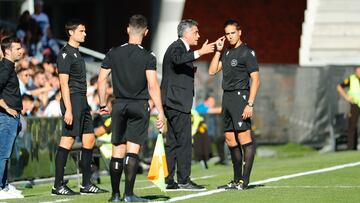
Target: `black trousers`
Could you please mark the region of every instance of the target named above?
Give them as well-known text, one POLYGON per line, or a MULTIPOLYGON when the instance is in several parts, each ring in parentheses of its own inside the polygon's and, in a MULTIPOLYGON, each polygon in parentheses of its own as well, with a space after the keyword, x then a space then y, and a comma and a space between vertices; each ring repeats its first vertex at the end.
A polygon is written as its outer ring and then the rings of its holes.
POLYGON ((360 113, 360 109, 358 105, 356 104, 351 104, 349 119, 348 138, 347 137, 348 144, 347 142, 348 148, 348 149, 352 150, 356 150, 358 142, 356 141, 358 140, 357 135, 357 124, 360 113))
POLYGON ((166 179, 166 184, 171 184, 174 182, 175 168, 177 171, 177 179, 179 184, 184 184, 190 181, 192 150, 191 122, 191 113, 184 113, 168 107, 165 107, 165 115, 167 119, 168 131, 166 137, 165 150, 168 168, 169 175, 166 179))

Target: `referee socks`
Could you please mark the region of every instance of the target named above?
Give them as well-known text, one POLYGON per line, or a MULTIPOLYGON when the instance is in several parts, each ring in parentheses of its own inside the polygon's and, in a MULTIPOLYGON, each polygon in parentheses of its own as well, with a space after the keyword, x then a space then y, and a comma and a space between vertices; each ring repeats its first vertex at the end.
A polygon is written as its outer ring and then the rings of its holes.
POLYGON ((67 160, 68 155, 70 150, 67 149, 59 146, 58 147, 55 159, 55 177, 54 186, 55 188, 59 187, 63 184, 64 170, 67 160))
POLYGON ((112 157, 110 161, 110 174, 112 190, 112 194, 120 194, 120 189, 119 189, 121 177, 123 169, 123 158, 120 158, 112 157))
POLYGON ((83 178, 82 185, 85 187, 91 184, 91 180, 90 182, 92 172, 91 171, 91 166, 93 151, 93 149, 91 149, 81 148, 80 165, 81 163, 82 169, 83 178))
POLYGON ((231 153, 231 158, 233 166, 233 170, 234 178, 233 180, 236 182, 239 182, 241 180, 242 174, 242 152, 239 146, 230 147, 229 145, 230 155, 231 153))
POLYGON ((245 161, 244 168, 243 177, 244 185, 246 186, 249 184, 251 172, 253 164, 255 152, 255 146, 252 141, 248 143, 243 145, 242 146, 244 153, 244 163, 245 161))
POLYGON ((137 172, 139 164, 139 157, 137 154, 133 153, 127 153, 124 159, 124 164, 125 182, 125 196, 132 196, 133 194, 133 190, 137 172))

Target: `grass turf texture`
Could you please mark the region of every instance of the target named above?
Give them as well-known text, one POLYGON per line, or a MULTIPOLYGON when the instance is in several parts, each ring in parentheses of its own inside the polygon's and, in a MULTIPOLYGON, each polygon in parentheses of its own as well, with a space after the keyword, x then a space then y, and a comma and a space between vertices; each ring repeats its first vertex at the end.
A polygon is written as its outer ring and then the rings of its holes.
MULTIPOLYGON (((360 166, 353 167, 317 174, 303 176, 260 185, 244 191, 227 191, 206 196, 188 199, 181 202, 202 202, 287 202, 360 202, 360 166)), ((263 151, 272 152, 265 156, 257 156, 255 162, 251 178, 252 182, 280 176, 313 170, 354 162, 360 161, 360 153, 356 151, 348 152, 326 153, 322 154, 309 148, 292 144, 278 146, 264 146, 258 148, 258 155, 261 155, 263 151)), ((71 202, 106 202, 110 196, 110 193, 95 195, 69 196, 51 196, 50 191, 53 184, 36 185, 31 189, 22 189, 26 199, 6 200, 0 200, 0 202, 58 202, 62 201, 71 202)), ((232 177, 232 168, 231 164, 224 166, 216 166, 211 162, 208 170, 203 170, 199 164, 193 164, 192 169, 192 178, 197 178, 205 176, 212 176, 206 179, 199 179, 194 182, 206 186, 208 190, 216 189, 217 186, 227 183, 232 177)), ((164 193, 155 187, 151 187, 152 183, 146 180, 146 174, 137 176, 135 193, 140 196, 156 201, 163 201, 175 197, 191 194, 195 194, 197 192, 170 192, 164 193)), ((111 191, 110 181, 108 176, 103 176, 101 187, 111 191)), ((76 180, 71 180, 69 186, 76 191, 78 191, 76 180)), ((121 192, 124 188, 124 181, 121 184, 121 192)))

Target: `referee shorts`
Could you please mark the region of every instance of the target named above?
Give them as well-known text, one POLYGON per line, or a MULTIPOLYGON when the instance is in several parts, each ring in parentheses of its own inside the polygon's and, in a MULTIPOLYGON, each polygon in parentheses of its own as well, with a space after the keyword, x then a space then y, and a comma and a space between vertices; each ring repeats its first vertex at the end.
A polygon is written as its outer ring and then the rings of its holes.
POLYGON ((245 131, 251 129, 251 119, 249 118, 245 120, 242 119, 242 115, 245 107, 247 104, 248 99, 249 95, 249 91, 247 90, 234 90, 232 91, 225 91, 223 92, 222 105, 222 113, 224 130, 225 132, 234 131, 245 131))
POLYGON ((147 100, 133 100, 115 99, 112 109, 112 136, 111 141, 113 145, 123 144, 129 141, 136 144, 143 145, 147 137, 148 131, 149 122, 150 114, 150 109, 149 104, 147 100))
MULTIPOLYGON (((90 113, 90 107, 88 104, 86 95, 78 94, 70 94, 70 99, 72 107, 73 121, 72 125, 67 125, 63 119, 62 134, 64 136, 72 136, 70 137, 82 136, 82 134, 93 134, 94 132, 92 117, 90 113)), ((60 104, 61 111, 63 116, 65 115, 66 108, 65 107, 63 99, 61 99, 60 104)))

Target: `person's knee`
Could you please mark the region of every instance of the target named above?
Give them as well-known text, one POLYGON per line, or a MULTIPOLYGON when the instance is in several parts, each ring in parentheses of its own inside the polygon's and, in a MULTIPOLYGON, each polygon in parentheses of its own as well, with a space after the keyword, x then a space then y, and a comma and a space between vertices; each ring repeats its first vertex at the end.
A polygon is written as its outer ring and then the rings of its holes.
POLYGON ((126 152, 128 153, 139 154, 141 146, 138 144, 128 141, 126 145, 126 152))
POLYGON ((250 130, 246 130, 248 131, 239 132, 238 135, 239 142, 241 145, 245 145, 252 142, 252 139, 250 130))
POLYGON ((225 141, 227 145, 227 146, 232 147, 237 146, 238 145, 235 139, 233 138, 226 138, 225 141))
POLYGON ((92 149, 94 147, 95 143, 95 138, 94 134, 84 134, 82 140, 83 147, 88 149, 92 149))
POLYGON ((126 144, 120 144, 118 145, 113 145, 112 150, 112 157, 119 158, 123 158, 125 157, 126 149, 126 144))
POLYGON ((65 136, 61 137, 61 138, 59 146, 68 150, 70 150, 72 147, 74 143, 75 139, 74 137, 66 137, 65 136))

